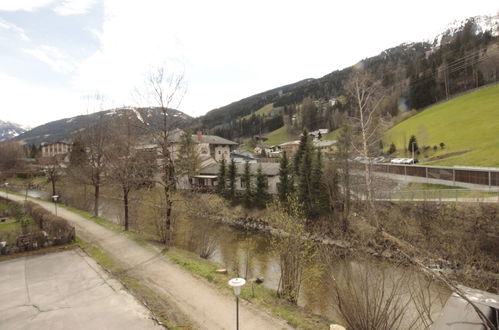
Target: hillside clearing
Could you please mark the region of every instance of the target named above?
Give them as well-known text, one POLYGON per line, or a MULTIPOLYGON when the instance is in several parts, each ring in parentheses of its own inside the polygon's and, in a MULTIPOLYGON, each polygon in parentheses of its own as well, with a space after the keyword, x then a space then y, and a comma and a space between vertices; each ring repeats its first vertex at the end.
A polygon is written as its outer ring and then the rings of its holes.
POLYGON ((404 150, 407 146, 410 136, 415 134, 420 148, 425 145, 431 147, 424 158, 419 156, 423 163, 452 166, 457 165, 499 167, 499 85, 494 85, 458 97, 449 101, 433 106, 402 122, 387 131, 384 140, 386 148, 393 142, 398 150, 398 156, 405 156, 404 150), (443 150, 439 145, 442 141, 446 145, 443 150), (437 151, 433 152, 433 146, 437 146, 437 151), (436 160, 428 161, 429 157, 436 160))
POLYGON ((253 115, 265 115, 269 113, 269 112, 273 110, 273 103, 270 103, 265 105, 258 110, 253 113, 247 115, 241 118, 244 119, 248 119, 253 115))
POLYGON ((269 146, 276 145, 293 140, 293 139, 289 133, 288 130, 287 126, 284 126, 280 128, 271 132, 264 136, 269 140, 267 140, 262 144, 269 146))

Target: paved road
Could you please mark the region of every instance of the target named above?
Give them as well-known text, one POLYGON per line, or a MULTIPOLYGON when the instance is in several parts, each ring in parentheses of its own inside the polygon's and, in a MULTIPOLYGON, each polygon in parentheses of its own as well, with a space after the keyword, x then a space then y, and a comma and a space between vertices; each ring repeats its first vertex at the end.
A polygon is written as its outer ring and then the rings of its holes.
MULTIPOLYGON (((175 304, 177 308, 190 318, 196 328, 203 329, 235 329, 235 302, 233 296, 229 294, 221 293, 216 287, 205 281, 197 278, 173 263, 168 258, 141 246, 120 234, 107 229, 66 209, 58 208, 58 215, 70 221, 76 228, 77 235, 99 246, 130 269, 129 271, 143 283, 165 295, 175 304)), ((244 301, 240 303, 240 329, 292 329, 285 321, 278 319, 248 303, 244 301)), ((53 213, 54 208, 53 204, 36 200, 32 200, 53 213)), ((10 200, 23 201, 24 197, 9 195, 10 200)))
POLYGON ((0 329, 9 329, 65 330, 104 329, 110 330, 133 329, 156 330, 164 329, 153 320, 149 311, 124 289, 119 282, 109 277, 96 262, 79 249, 29 257, 23 257, 0 262, 0 329))

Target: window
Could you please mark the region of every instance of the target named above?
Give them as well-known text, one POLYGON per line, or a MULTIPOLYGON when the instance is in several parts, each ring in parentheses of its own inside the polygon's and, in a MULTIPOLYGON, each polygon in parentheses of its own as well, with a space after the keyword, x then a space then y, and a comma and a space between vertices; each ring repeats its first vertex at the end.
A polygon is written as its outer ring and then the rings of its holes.
POLYGON ((219 156, 221 153, 221 151, 219 149, 218 152, 219 156))

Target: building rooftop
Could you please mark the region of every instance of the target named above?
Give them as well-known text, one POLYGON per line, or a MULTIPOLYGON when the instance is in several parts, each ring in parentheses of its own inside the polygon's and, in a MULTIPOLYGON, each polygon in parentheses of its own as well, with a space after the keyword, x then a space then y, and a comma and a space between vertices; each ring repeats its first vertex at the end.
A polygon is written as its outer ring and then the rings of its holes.
MULTIPOLYGON (((192 134, 192 140, 196 143, 205 143, 217 145, 237 145, 238 143, 229 140, 218 136, 212 135, 208 135, 200 134, 199 136, 196 134, 192 134)), ((180 143, 182 140, 183 131, 179 129, 176 129, 170 133, 168 138, 171 142, 176 143, 180 143)))
MULTIPOLYGON (((249 163, 251 174, 256 175, 258 167, 261 166, 263 173, 268 176, 274 176, 279 175, 279 171, 280 163, 249 163)), ((218 175, 219 170, 221 165, 217 163, 218 164, 213 164, 201 169, 199 172, 200 175, 218 175)), ((245 163, 236 163, 237 172, 240 176, 244 171, 245 163)))
POLYGON ((280 144, 280 146, 293 145, 299 144, 300 142, 300 140, 296 140, 294 141, 290 141, 280 144))

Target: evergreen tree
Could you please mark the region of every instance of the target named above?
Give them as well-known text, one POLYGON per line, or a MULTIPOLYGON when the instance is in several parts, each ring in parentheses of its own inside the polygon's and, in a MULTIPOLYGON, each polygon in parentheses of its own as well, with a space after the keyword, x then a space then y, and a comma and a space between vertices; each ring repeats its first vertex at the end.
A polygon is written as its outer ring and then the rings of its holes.
POLYGON ((416 154, 418 151, 418 147, 417 140, 415 136, 416 135, 412 135, 409 140, 408 149, 408 151, 412 153, 413 151, 416 154))
POLYGON ((225 195, 226 187, 226 165, 225 158, 222 158, 220 165, 217 181, 218 181, 217 190, 218 193, 223 195, 224 193, 225 195))
POLYGON ((432 72, 425 74, 421 77, 416 76, 412 76, 410 80, 409 97, 409 102, 412 108, 419 109, 423 108, 434 103, 437 99, 435 94, 436 88, 436 82, 432 72))
POLYGON ((304 129, 300 138, 300 142, 298 150, 295 155, 294 160, 294 170, 295 174, 298 174, 301 161, 302 155, 304 152, 312 147, 311 143, 307 129, 304 129))
POLYGON ((323 172, 322 155, 319 149, 316 153, 316 158, 311 176, 311 188, 310 186, 311 194, 312 207, 309 213, 313 216, 317 216, 326 212, 328 207, 328 198, 326 194, 326 188, 323 181, 323 172))
POLYGON ((255 206, 260 207, 264 207, 268 196, 267 195, 267 191, 268 181, 266 175, 264 174, 260 165, 257 170, 256 181, 256 187, 254 201, 255 206))
POLYGON ((390 147, 388 151, 388 154, 392 154, 396 152, 396 147, 394 143, 391 143, 390 147))
POLYGON ((245 187, 244 198, 244 203, 246 207, 250 207, 252 202, 253 194, 252 186, 251 182, 251 178, 250 163, 246 161, 243 175, 241 178, 241 182, 244 186, 245 187))
POLYGON ((292 188, 291 183, 292 185, 292 180, 289 166, 286 151, 284 151, 282 157, 280 161, 279 178, 280 181, 278 187, 279 198, 281 202, 285 203, 287 199, 291 192, 292 188))
POLYGON ((229 195, 231 199, 234 199, 236 194, 235 188, 236 189, 235 185, 237 173, 237 170, 236 165, 234 159, 231 159, 231 162, 228 169, 229 189, 229 195))
POLYGON ((298 199, 302 204, 305 208, 306 215, 311 217, 313 208, 312 203, 313 202, 311 185, 313 152, 313 147, 311 143, 308 135, 304 135, 300 144, 299 153, 300 157, 298 165, 297 177, 298 183, 298 199))

